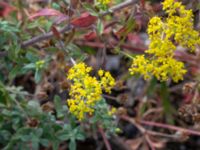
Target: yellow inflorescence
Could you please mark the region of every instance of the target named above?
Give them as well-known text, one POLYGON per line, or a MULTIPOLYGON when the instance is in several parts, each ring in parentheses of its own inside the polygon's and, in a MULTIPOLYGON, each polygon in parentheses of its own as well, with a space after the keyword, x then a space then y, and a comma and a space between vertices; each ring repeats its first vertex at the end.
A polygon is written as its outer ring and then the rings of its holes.
POLYGON ((112 92, 111 91, 111 89, 115 84, 115 80, 114 79, 109 72, 104 72, 103 70, 99 70, 98 73, 98 74, 100 77, 100 83, 103 89, 108 93, 112 92))
POLYGON ((93 77, 88 74, 91 72, 92 68, 87 66, 83 63, 79 63, 79 64, 74 65, 69 71, 68 79, 73 81, 70 92, 69 94, 71 98, 67 100, 68 105, 69 107, 69 111, 76 116, 79 120, 83 119, 85 114, 88 113, 91 115, 94 111, 94 107, 97 101, 98 102, 101 98, 102 90, 103 88, 106 92, 110 92, 112 87, 115 85, 115 81, 108 71, 106 72, 102 70, 99 70, 100 81, 98 81, 96 77, 93 77))
POLYGON ((40 60, 35 63, 36 67, 36 68, 40 69, 44 66, 45 62, 44 60, 40 60))
POLYGON ((165 0, 163 3, 163 10, 165 10, 168 16, 165 20, 157 16, 152 18, 149 23, 148 28, 148 34, 151 41, 149 48, 145 53, 149 55, 149 58, 145 58, 144 55, 136 57, 133 61, 132 66, 129 70, 132 75, 136 74, 140 74, 144 75, 144 78, 147 79, 154 75, 158 79, 162 81, 167 81, 170 77, 176 82, 183 79, 183 75, 187 72, 184 68, 184 64, 181 62, 174 59, 174 52, 176 49, 175 43, 193 50, 195 49, 195 45, 200 43, 199 33, 193 29, 193 17, 192 10, 186 10, 184 6, 180 2, 176 2, 173 0, 165 0))
POLYGON ((104 5, 108 5, 111 1, 112 0, 97 0, 100 4, 104 5))

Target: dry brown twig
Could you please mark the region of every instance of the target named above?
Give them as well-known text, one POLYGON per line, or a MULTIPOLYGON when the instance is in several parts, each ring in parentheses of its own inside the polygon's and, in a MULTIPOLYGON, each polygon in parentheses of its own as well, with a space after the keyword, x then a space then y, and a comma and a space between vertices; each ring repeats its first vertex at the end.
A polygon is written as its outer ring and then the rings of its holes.
POLYGON ((166 129, 171 130, 177 131, 178 132, 182 135, 193 135, 200 136, 200 132, 198 131, 193 130, 175 126, 161 123, 151 122, 152 121, 137 120, 137 121, 133 118, 131 118, 127 116, 121 116, 120 118, 124 120, 129 122, 138 128, 138 129, 144 136, 145 139, 147 143, 148 143, 152 150, 155 150, 155 143, 149 138, 152 136, 158 136, 167 138, 171 138, 177 140, 181 138, 181 137, 175 134, 171 135, 172 134, 167 134, 158 132, 145 129, 142 125, 157 127, 166 129))
POLYGON ((105 134, 102 128, 100 126, 99 129, 98 129, 102 137, 105 144, 107 150, 112 150, 112 149, 108 140, 107 139, 105 134))

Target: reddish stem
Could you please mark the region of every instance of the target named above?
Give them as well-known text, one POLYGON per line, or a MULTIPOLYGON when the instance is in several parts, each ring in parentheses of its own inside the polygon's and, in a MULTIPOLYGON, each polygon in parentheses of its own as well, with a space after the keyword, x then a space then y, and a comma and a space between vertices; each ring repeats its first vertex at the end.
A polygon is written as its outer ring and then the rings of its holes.
POLYGON ((142 120, 138 122, 140 122, 140 123, 145 125, 158 127, 172 130, 181 131, 186 133, 195 135, 200 136, 200 132, 194 130, 188 129, 183 128, 171 125, 159 123, 147 121, 142 120))
POLYGON ((112 149, 109 142, 106 137, 106 136, 102 128, 99 127, 99 131, 102 137, 105 144, 107 150, 112 150, 112 149))
MULTIPOLYGON (((75 40, 75 43, 79 45, 86 46, 88 46, 96 48, 104 48, 104 46, 105 48, 105 44, 101 42, 94 42, 83 40, 77 39, 79 40, 75 40)), ((121 47, 125 49, 140 53, 145 53, 143 52, 147 49, 145 48, 141 48, 134 46, 129 45, 131 44, 122 44, 121 47)), ((107 48, 114 48, 114 46, 115 46, 119 43, 116 41, 110 41, 110 44, 108 45, 106 45, 107 48)))

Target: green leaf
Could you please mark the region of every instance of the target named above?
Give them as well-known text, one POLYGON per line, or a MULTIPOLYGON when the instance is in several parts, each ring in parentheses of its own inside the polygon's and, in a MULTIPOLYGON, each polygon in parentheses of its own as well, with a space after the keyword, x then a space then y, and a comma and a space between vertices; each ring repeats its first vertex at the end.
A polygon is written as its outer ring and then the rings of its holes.
POLYGON ((83 7, 93 16, 99 16, 99 14, 97 12, 93 7, 93 5, 87 3, 83 3, 83 7))
POLYGON ((76 139, 79 140, 84 140, 85 139, 85 135, 79 132, 76 136, 76 139))
POLYGON ((43 133, 43 129, 41 128, 37 128, 35 132, 35 134, 39 137, 41 137, 43 133))
POLYGON ((40 139, 41 146, 42 144, 44 147, 48 147, 49 145, 49 140, 45 139, 40 139))
POLYGON ((11 97, 7 90, 6 90, 4 86, 0 81, 0 103, 2 103, 6 105, 7 105, 8 108, 11 104, 12 103, 14 102, 11 100, 11 97))
POLYGON ((162 82, 161 85, 160 93, 163 106, 167 121, 169 123, 173 124, 174 120, 173 119, 173 113, 175 112, 175 108, 174 110, 173 106, 169 100, 170 99, 169 97, 169 93, 168 88, 165 82, 162 82))
POLYGON ((29 115, 33 116, 41 114, 42 112, 41 108, 38 102, 39 101, 37 101, 31 100, 33 101, 29 101, 26 109, 28 110, 26 110, 29 115))
POLYGON ((32 108, 33 109, 38 109, 38 107, 40 107, 39 103, 37 102, 39 101, 37 101, 32 100, 28 102, 28 106, 32 108))
POLYGON ((147 90, 147 95, 152 96, 153 96, 153 95, 155 92, 157 83, 157 79, 155 77, 151 79, 150 84, 147 90))
POLYGON ((34 20, 36 21, 30 23, 27 25, 27 29, 31 29, 35 28, 39 26, 39 24, 38 20, 34 20))
POLYGON ((21 139, 23 142, 27 142, 31 140, 31 136, 29 135, 23 135, 22 134, 21 139))
POLYGON ((58 150, 59 144, 59 142, 58 141, 54 141, 52 142, 53 150, 58 150))
POLYGON ((59 140, 64 141, 69 140, 71 137, 72 136, 68 133, 63 133, 59 135, 58 136, 59 140))
POLYGON ((42 74, 41 70, 39 70, 37 69, 35 73, 34 78, 35 82, 38 83, 40 82, 42 78, 42 74))
POLYGON ((76 45, 72 43, 69 43, 67 46, 67 50, 69 50, 70 54, 70 56, 74 57, 72 58, 76 58, 83 59, 81 58, 85 57, 85 54, 84 56, 80 48, 76 45))
POLYGON ((16 66, 9 72, 9 77, 8 75, 9 80, 11 80, 21 73, 21 66, 18 65, 16 66))
POLYGON ((15 40, 11 43, 13 44, 9 46, 8 51, 9 51, 8 56, 10 59, 11 60, 15 62, 17 62, 18 58, 19 60, 20 54, 19 56, 21 49, 21 47, 20 46, 16 40, 15 40))
POLYGON ((97 25, 97 31, 100 36, 103 32, 104 27, 102 21, 99 19, 98 18, 97 25))
POLYGON ((59 10, 60 10, 60 5, 57 3, 53 2, 52 4, 52 8, 59 10))
POLYGON ((65 124, 63 127, 63 129, 67 131, 71 131, 72 129, 71 124, 65 124))
POLYGON ((62 102, 59 96, 56 95, 54 98, 54 102, 56 111, 57 114, 56 114, 58 118, 63 118, 64 116, 63 111, 63 107, 62 102))
POLYGON ((69 150, 76 150, 76 143, 74 139, 71 139, 69 145, 69 150))
POLYGON ((22 68, 25 70, 30 70, 35 69, 36 65, 35 67, 35 63, 31 63, 26 65, 22 68))
POLYGON ((31 62, 35 64, 35 62, 39 60, 38 56, 36 54, 32 52, 27 52, 26 54, 26 58, 31 62))
POLYGON ((11 32, 19 32, 19 29, 15 26, 14 25, 9 23, 10 22, 5 21, 1 21, 0 24, 0 31, 11 32))
POLYGON ((52 26, 53 23, 49 21, 47 21, 44 27, 45 31, 48 32, 52 26))
POLYGON ((10 139, 11 135, 11 133, 9 131, 5 130, 1 130, 0 133, 0 139, 1 139, 0 143, 1 143, 10 139))
POLYGON ((8 109, 2 109, 4 110, 0 113, 3 115, 10 117, 12 116, 12 111, 6 110, 8 109))
POLYGON ((36 136, 34 139, 32 139, 31 149, 34 150, 39 150, 39 140, 36 136))

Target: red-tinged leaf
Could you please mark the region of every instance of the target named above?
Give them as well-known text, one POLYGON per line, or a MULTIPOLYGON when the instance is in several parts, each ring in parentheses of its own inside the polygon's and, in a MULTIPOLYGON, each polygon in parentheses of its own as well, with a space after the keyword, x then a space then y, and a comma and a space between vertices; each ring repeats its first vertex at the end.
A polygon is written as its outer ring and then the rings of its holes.
POLYGON ((4 17, 8 16, 10 12, 14 11, 16 9, 14 7, 9 5, 8 3, 4 2, 0 2, 0 17, 4 17))
POLYGON ((141 5, 144 10, 145 7, 145 0, 140 0, 141 5))
POLYGON ((190 104, 191 103, 194 96, 193 94, 186 94, 185 96, 184 94, 183 102, 186 104, 190 104))
POLYGON ((53 26, 52 25, 51 30, 56 38, 60 39, 61 37, 59 32, 55 26, 53 26))
POLYGON ((75 19, 71 21, 71 24, 75 26, 76 27, 84 28, 89 26, 95 23, 97 19, 97 17, 93 16, 87 12, 85 13, 83 13, 80 17, 75 19))
POLYGON ((84 35, 84 38, 87 40, 93 40, 97 38, 97 36, 96 32, 92 31, 93 32, 90 32, 84 35))
POLYGON ((38 17, 45 16, 62 16, 64 15, 60 12, 54 9, 48 8, 44 8, 46 9, 43 9, 34 14, 29 17, 29 19, 34 19, 38 17))

